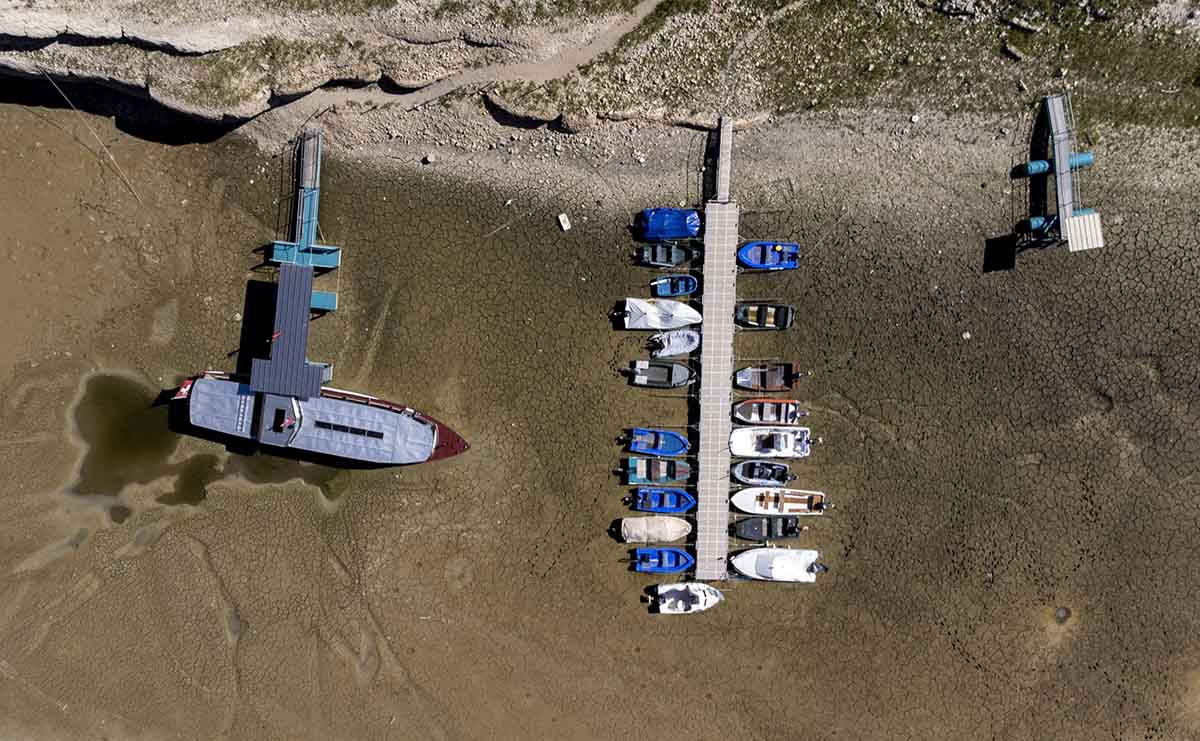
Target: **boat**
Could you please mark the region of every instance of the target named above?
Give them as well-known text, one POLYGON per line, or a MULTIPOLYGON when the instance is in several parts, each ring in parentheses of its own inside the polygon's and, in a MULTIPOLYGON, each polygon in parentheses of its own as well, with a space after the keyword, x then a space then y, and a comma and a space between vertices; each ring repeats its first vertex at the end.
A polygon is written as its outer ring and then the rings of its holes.
POLYGON ((650 337, 647 344, 652 358, 658 358, 689 354, 699 348, 701 341, 701 335, 698 330, 690 329, 678 329, 656 334, 650 337))
POLYGON ((322 386, 318 395, 306 398, 263 393, 252 390, 249 379, 233 373, 207 371, 184 381, 173 397, 172 403, 186 405, 187 421, 194 427, 218 433, 223 437, 249 439, 269 448, 282 448, 321 460, 378 466, 405 465, 449 458, 468 450, 468 443, 446 425, 413 408, 364 394, 322 386))
POLYGON ((686 365, 676 362, 653 360, 636 360, 631 365, 631 384, 638 386, 644 386, 654 388, 676 388, 693 383, 696 379, 696 373, 686 365))
POLYGON ((695 209, 667 208, 652 208, 645 209, 635 216, 634 228, 641 240, 648 242, 656 242, 697 238, 700 233, 701 223, 700 214, 695 209))
POLYGON ((629 452, 657 456, 677 456, 686 454, 690 448, 690 444, 686 437, 680 433, 668 430, 653 428, 632 428, 629 446, 629 452))
POLYGON ((630 456, 623 461, 628 484, 649 484, 685 482, 691 476, 691 469, 690 464, 683 460, 630 456))
POLYGON ((640 487, 636 491, 632 503, 634 508, 639 511, 667 514, 679 514, 687 512, 696 506, 696 499, 692 494, 683 489, 678 488, 640 487))
POLYGON ((773 581, 811 583, 816 581, 816 574, 823 572, 827 568, 816 562, 819 554, 817 550, 765 547, 749 549, 736 554, 731 560, 732 567, 742 575, 753 579, 773 581))
POLYGON ((735 480, 748 486, 780 486, 796 478, 796 475, 791 473, 788 464, 770 462, 758 460, 747 460, 734 465, 731 470, 732 475, 735 480))
POLYGON ((714 606, 723 600, 723 594, 715 588, 707 584, 696 582, 685 582, 681 583, 658 585, 655 590, 651 607, 652 611, 662 614, 686 614, 704 611, 714 606))
POLYGON ((741 519, 734 524, 734 533, 739 539, 761 542, 776 540, 797 538, 808 527, 799 525, 799 518, 795 516, 772 517, 761 516, 741 519))
POLYGON ((627 298, 624 303, 623 320, 625 329, 652 330, 674 329, 702 323, 702 317, 700 312, 684 303, 667 299, 647 299, 627 298))
POLYGON ((755 270, 765 270, 776 271, 794 269, 799 266, 799 245, 795 243, 762 241, 753 241, 743 245, 738 249, 737 256, 743 267, 755 270))
POLYGON ((736 508, 748 514, 769 515, 783 515, 816 516, 823 514, 829 506, 824 493, 817 491, 763 487, 752 487, 739 490, 730 499, 731 504, 736 508))
POLYGON ((784 304, 754 303, 740 303, 735 306, 735 322, 743 328, 753 330, 785 330, 792 326, 795 316, 795 311, 792 306, 784 304))
POLYGON ((639 250, 638 259, 642 264, 653 267, 676 268, 692 260, 695 255, 695 251, 682 245, 664 242, 658 242, 650 244, 642 245, 639 250))
POLYGON ((698 280, 695 276, 684 274, 672 274, 657 278, 650 283, 653 293, 657 297, 673 297, 690 295, 698 289, 698 280))
POLYGON ((735 375, 735 385, 743 389, 757 391, 782 391, 789 390, 801 374, 795 371, 793 363, 773 363, 765 365, 745 367, 738 370, 735 375))
POLYGON ((803 427, 743 427, 734 429, 730 434, 729 445, 731 454, 738 457, 761 458, 800 458, 809 456, 810 450, 810 429, 803 427))
POLYGON ((634 570, 643 573, 677 573, 689 570, 694 566, 695 560, 687 551, 677 547, 659 547, 639 548, 635 549, 634 564, 634 570))
POLYGON ((733 407, 733 417, 736 421, 747 424, 795 425, 809 413, 800 409, 798 400, 783 400, 768 398, 757 398, 738 402, 733 407))
POLYGON ((692 530, 691 524, 687 521, 678 517, 664 516, 624 517, 621 521, 620 532, 623 540, 628 543, 649 543, 668 542, 680 540, 688 536, 692 530))

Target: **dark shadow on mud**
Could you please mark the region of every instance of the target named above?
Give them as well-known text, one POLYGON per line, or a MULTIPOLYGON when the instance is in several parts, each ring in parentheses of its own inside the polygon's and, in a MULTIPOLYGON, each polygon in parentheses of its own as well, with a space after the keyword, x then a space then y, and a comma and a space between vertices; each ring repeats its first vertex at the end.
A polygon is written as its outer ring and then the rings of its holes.
POLYGON ((36 51, 56 44, 60 45, 85 48, 118 45, 124 45, 145 51, 162 52, 173 56, 190 57, 201 56, 206 52, 196 51, 184 51, 168 44, 158 44, 134 37, 124 36, 117 37, 113 36, 90 37, 68 32, 59 34, 53 37, 39 39, 0 33, 0 52, 14 51, 19 52, 36 51))
POLYGON ((550 122, 545 119, 530 115, 521 115, 507 110, 495 104, 492 100, 485 96, 483 99, 485 110, 496 122, 503 126, 531 130, 547 126, 550 122))
MULTIPOLYGON (((64 81, 55 79, 56 83, 74 106, 81 111, 113 119, 119 130, 144 140, 170 145, 179 145, 212 142, 240 126, 245 121, 237 120, 215 123, 184 115, 152 100, 143 91, 115 83, 64 81)), ((72 107, 45 77, 25 77, 0 75, 0 105, 5 103, 33 107, 68 109, 72 107)))
POLYGON ((264 281, 252 280, 247 282, 239 345, 235 352, 237 357, 236 372, 240 375, 249 376, 254 358, 270 359, 270 339, 274 331, 274 317, 277 288, 275 283, 264 281))
POLYGON ((987 239, 984 247, 982 271, 986 273, 1011 270, 1015 268, 1016 258, 1018 251, 1018 240, 1016 235, 1009 234, 987 239))

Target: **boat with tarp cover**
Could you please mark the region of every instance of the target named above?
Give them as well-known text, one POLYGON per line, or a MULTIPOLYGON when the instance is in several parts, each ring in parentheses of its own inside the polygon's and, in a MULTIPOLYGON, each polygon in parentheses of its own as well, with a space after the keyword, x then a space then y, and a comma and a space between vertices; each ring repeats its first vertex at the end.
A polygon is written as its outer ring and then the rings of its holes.
POLYGON ((303 398, 254 392, 247 380, 230 373, 207 371, 184 382, 174 396, 172 402, 186 405, 188 422, 194 427, 215 432, 227 437, 255 440, 264 445, 334 459, 379 466, 412 464, 447 458, 464 452, 470 447, 463 438, 441 422, 412 408, 367 395, 328 387, 321 388, 318 396, 303 398))
POLYGON ((643 517, 628 517, 621 520, 620 531, 623 540, 628 543, 663 543, 681 540, 691 533, 692 527, 690 523, 678 517, 656 515, 643 517))

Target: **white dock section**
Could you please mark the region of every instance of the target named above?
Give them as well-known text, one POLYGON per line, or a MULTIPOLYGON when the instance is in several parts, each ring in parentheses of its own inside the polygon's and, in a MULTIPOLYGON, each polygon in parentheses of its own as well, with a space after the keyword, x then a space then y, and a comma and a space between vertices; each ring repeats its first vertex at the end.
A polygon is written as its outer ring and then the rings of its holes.
POLYGON ((1074 117, 1067 95, 1053 95, 1046 98, 1046 102, 1052 133, 1056 196, 1060 233, 1071 252, 1100 248, 1104 245, 1100 215, 1089 209, 1082 209, 1082 213, 1077 213, 1078 185, 1070 164, 1070 158, 1075 151, 1074 130, 1074 117))
POLYGON ((728 202, 732 144, 732 127, 728 119, 722 119, 721 127, 716 200, 708 202, 705 208, 703 318, 701 354, 699 439, 697 493, 696 579, 717 580, 727 578, 730 473, 731 456, 728 447, 732 424, 731 413, 733 364, 734 310, 736 299, 736 256, 740 210, 736 203, 728 202))

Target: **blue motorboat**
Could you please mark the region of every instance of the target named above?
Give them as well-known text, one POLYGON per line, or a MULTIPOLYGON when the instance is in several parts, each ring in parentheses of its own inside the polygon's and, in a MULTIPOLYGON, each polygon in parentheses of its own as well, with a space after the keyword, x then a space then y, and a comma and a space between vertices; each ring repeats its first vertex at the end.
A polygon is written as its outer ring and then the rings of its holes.
POLYGON ((636 491, 632 502, 635 510, 663 514, 679 514, 688 512, 696 506, 696 498, 684 489, 676 488, 639 487, 636 491))
POLYGON ((667 484, 687 481, 691 474, 691 466, 686 461, 677 459, 630 456, 624 460, 624 466, 627 483, 635 485, 644 484, 667 484))
POLYGON ((661 208, 644 209, 635 218, 635 229, 642 240, 652 242, 693 239, 699 235, 701 223, 699 213, 693 209, 661 208))
POLYGON ((799 264, 799 245, 795 243, 762 241, 747 242, 740 247, 737 254, 739 262, 746 268, 757 270, 769 270, 773 271, 795 269, 799 264))
POLYGON ((632 428, 631 433, 629 447, 630 452, 656 456, 677 456, 686 454, 690 448, 690 444, 684 435, 673 431, 653 428, 632 428))
POLYGON ((656 548, 639 548, 635 550, 634 571, 645 573, 657 573, 662 574, 677 573, 689 570, 695 566, 695 559, 687 552, 681 548, 675 547, 660 547, 656 548))
POLYGON ((673 297, 690 295, 698 289, 698 279, 692 275, 680 274, 661 276, 650 283, 655 297, 673 297))

